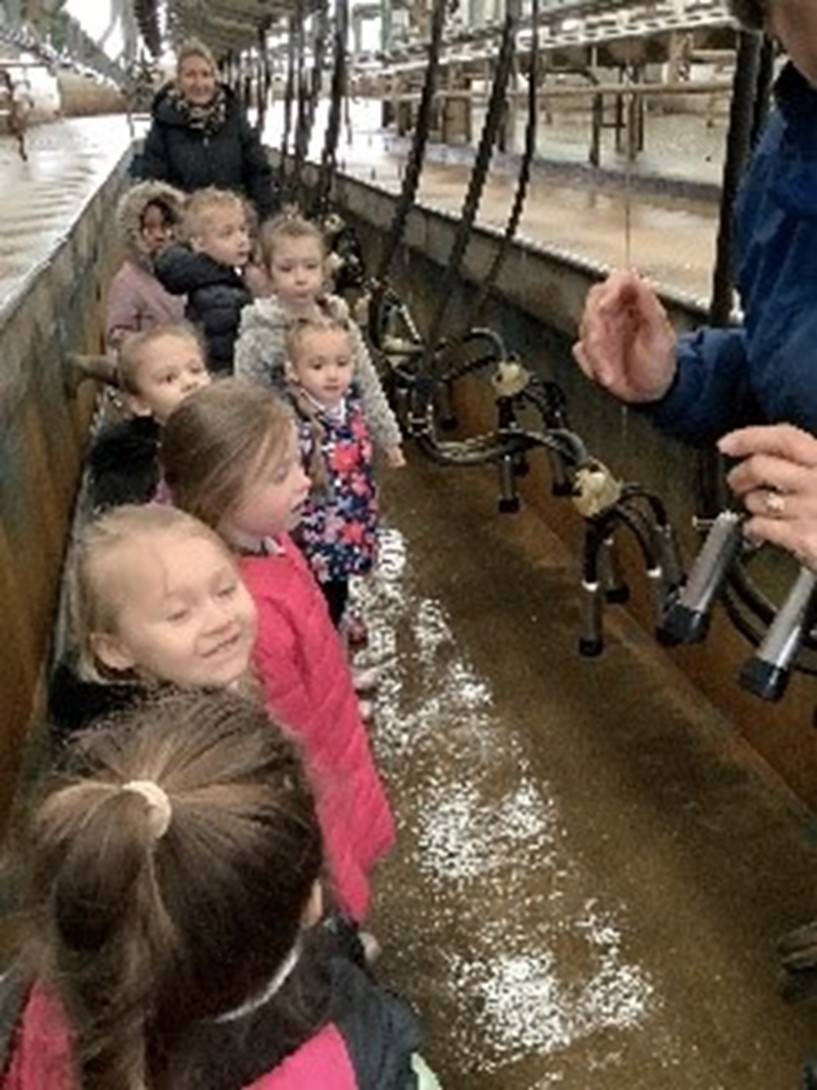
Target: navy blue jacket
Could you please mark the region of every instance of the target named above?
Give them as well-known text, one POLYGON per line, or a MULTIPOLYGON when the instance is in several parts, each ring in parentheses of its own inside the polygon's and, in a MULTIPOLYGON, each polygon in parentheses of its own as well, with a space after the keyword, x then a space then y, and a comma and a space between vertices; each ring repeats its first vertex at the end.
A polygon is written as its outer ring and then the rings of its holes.
POLYGON ((273 184, 271 167, 257 134, 250 125, 245 112, 232 90, 224 84, 226 96, 226 113, 224 124, 213 134, 191 126, 168 95, 169 85, 158 92, 152 104, 152 123, 145 140, 143 151, 134 161, 131 172, 137 178, 162 180, 186 192, 210 186, 242 191, 252 202, 262 220, 277 209, 277 196, 273 184))
POLYGON ((243 307, 252 302, 252 296, 244 281, 243 275, 230 266, 218 262, 204 253, 195 251, 182 243, 172 243, 161 250, 154 262, 155 274, 166 290, 174 294, 187 294, 186 317, 202 331, 206 344, 208 368, 215 373, 232 373, 234 348, 243 307))
POLYGON ((817 434, 817 93, 790 63, 782 72, 775 89, 777 104, 750 164, 735 208, 736 278, 745 317, 743 328, 703 329, 680 338, 676 379, 665 398, 643 408, 661 430, 688 441, 707 442, 742 424, 791 422, 817 434))

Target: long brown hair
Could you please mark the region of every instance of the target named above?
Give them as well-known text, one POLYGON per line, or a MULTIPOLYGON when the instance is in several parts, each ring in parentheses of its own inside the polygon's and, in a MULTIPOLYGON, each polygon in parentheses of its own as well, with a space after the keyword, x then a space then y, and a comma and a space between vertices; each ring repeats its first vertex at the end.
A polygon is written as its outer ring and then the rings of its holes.
POLYGON ((196 1056, 185 1055, 201 1021, 215 1018, 260 995, 298 940, 302 917, 321 867, 321 842, 313 801, 293 745, 259 705, 224 690, 216 692, 180 692, 146 703, 105 728, 81 736, 68 771, 35 811, 28 850, 31 892, 39 934, 39 972, 61 998, 75 1035, 77 1068, 81 1090, 180 1090, 198 1083, 196 1056))
POLYGON ((223 379, 192 393, 173 411, 165 425, 162 441, 162 458, 166 481, 178 506, 215 529, 239 502, 252 472, 264 463, 280 457, 293 427, 292 411, 272 392, 240 379, 223 379))

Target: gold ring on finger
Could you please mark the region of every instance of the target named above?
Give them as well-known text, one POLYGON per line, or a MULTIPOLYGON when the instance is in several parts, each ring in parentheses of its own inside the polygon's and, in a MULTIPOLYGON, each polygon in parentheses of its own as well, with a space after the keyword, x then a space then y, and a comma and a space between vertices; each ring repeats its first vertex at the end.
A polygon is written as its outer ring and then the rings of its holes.
POLYGON ((785 511, 785 498, 780 492, 774 491, 767 491, 765 498, 765 512, 770 516, 774 518, 783 518, 785 511))

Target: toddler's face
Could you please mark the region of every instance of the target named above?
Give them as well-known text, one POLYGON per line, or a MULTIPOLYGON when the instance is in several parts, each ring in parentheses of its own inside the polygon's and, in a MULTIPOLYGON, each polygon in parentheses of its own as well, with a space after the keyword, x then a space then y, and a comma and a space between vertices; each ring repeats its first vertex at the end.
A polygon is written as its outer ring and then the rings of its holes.
POLYGON ((233 267, 242 267, 246 265, 251 255, 251 242, 245 213, 240 205, 213 208, 208 214, 200 232, 192 241, 194 249, 207 255, 221 264, 233 267))
POLYGON ((227 550, 207 538, 169 532, 133 540, 115 558, 123 574, 122 601, 113 634, 91 636, 96 657, 116 671, 132 670, 145 679, 168 681, 183 687, 228 686, 241 679, 248 670, 256 629, 256 609, 227 550))
POLYGON ((157 204, 149 204, 145 210, 141 220, 140 233, 143 248, 148 255, 154 255, 173 237, 174 231, 173 225, 167 213, 157 204))
POLYGON ((235 546, 254 548, 264 539, 292 530, 300 520, 301 509, 310 489, 310 481, 302 467, 296 427, 291 422, 284 449, 273 457, 265 456, 247 475, 247 483, 237 505, 222 521, 218 528, 223 537, 235 546))
POLYGON ((349 334, 342 329, 316 330, 311 329, 304 332, 299 339, 296 356, 290 363, 293 376, 302 389, 324 408, 332 408, 339 403, 348 390, 353 378, 353 364, 349 334))
POLYGON ((143 347, 140 354, 137 375, 139 394, 130 395, 130 404, 137 414, 151 415, 160 423, 164 423, 171 413, 188 394, 210 383, 211 378, 207 370, 198 344, 194 338, 170 334, 156 338, 143 347))
POLYGON ((323 258, 323 248, 319 239, 309 236, 293 238, 282 237, 276 241, 269 265, 269 273, 273 291, 283 305, 295 315, 306 314, 322 292, 324 281, 323 258))

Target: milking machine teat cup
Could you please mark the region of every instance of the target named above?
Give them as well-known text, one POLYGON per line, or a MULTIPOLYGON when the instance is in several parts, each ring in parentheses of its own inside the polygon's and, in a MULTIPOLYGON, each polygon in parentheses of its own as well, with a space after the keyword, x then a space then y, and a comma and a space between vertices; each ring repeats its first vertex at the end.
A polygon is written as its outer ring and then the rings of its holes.
POLYGON ((809 634, 817 617, 817 574, 802 566, 791 589, 777 611, 766 635, 755 652, 745 663, 739 675, 740 686, 765 700, 775 701, 781 699, 787 687, 791 670, 803 641, 809 634))
MULTIPOLYGON (((690 644, 703 641, 708 633, 713 606, 730 576, 730 571, 745 551, 757 547, 747 544, 743 534, 745 513, 726 509, 712 523, 686 580, 669 598, 658 631, 659 639, 666 645, 690 644)), ((744 664, 738 677, 741 687, 764 700, 777 701, 783 696, 798 654, 817 620, 817 574, 805 567, 801 567, 789 591, 777 610, 767 606, 761 621, 767 629, 762 638, 756 636, 758 647, 744 664)))
POLYGON ((703 641, 708 633, 713 605, 722 588, 730 567, 739 554, 743 543, 743 524, 746 516, 739 512, 728 510, 721 512, 714 520, 685 582, 671 595, 658 628, 658 639, 666 645, 688 644, 703 641))

